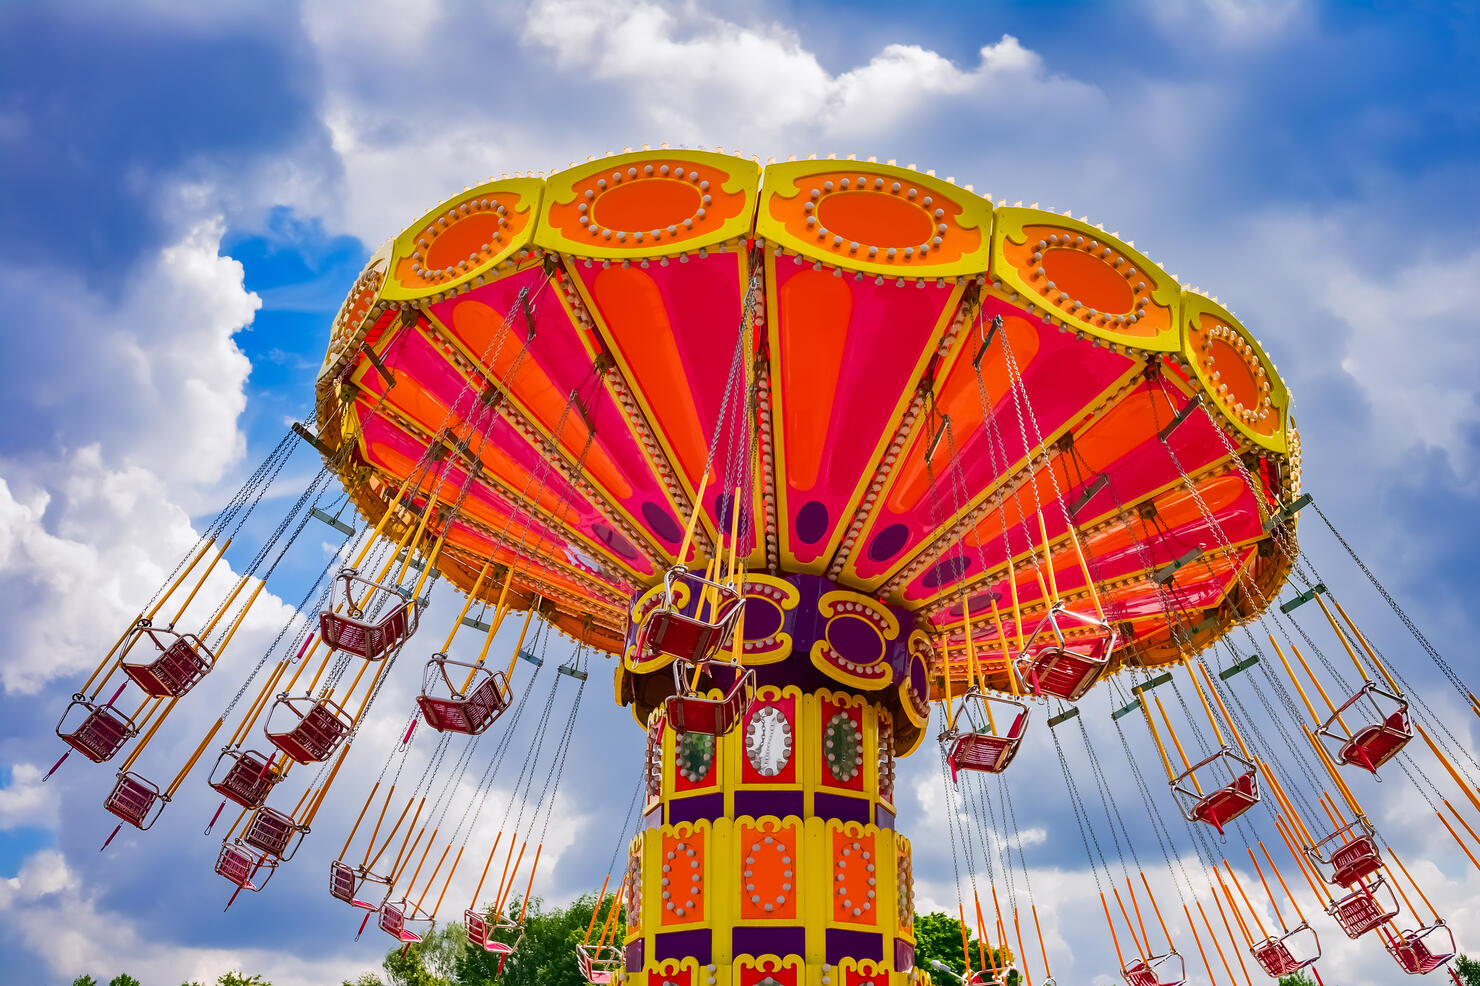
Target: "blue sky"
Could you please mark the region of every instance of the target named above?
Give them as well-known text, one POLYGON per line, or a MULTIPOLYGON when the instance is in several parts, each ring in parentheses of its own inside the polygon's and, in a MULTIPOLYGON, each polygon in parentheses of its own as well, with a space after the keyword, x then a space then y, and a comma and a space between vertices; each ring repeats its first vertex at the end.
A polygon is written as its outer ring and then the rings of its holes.
MULTIPOLYGON (((1290 0, 997 3, 646 2, 185 4, 9 3, 0 10, 0 276, 7 364, 0 410, 0 934, 16 982, 57 983, 124 970, 166 986, 240 965, 285 986, 333 982, 378 964, 379 935, 354 944, 350 917, 322 892, 322 869, 395 737, 397 712, 363 735, 317 833, 269 891, 220 915, 223 882, 209 872, 216 841, 197 834, 214 807, 194 778, 156 830, 95 851, 110 828, 99 805, 109 771, 73 762, 43 788, 38 779, 58 752, 51 728, 73 687, 291 417, 306 415, 331 316, 369 253, 407 221, 462 186, 505 171, 556 169, 594 153, 665 141, 775 155, 838 152, 912 161, 1000 198, 1071 210, 1119 231, 1184 280, 1220 296, 1262 340, 1295 392, 1309 487, 1446 654, 1474 681, 1476 511, 1480 497, 1480 333, 1480 85, 1480 16, 1470 4, 1319 4, 1290 0)), ((599 886, 642 745, 629 716, 612 707, 600 671, 586 700, 552 829, 560 846, 541 881, 555 900, 599 886)), ((1114 961, 1087 899, 1092 880, 1062 784, 1014 787, 1033 884, 1065 980, 1105 983, 1114 961)), ((334 532, 312 528, 234 646, 235 672, 215 675, 176 716, 141 766, 163 775, 180 760, 289 613, 304 578, 324 564, 334 532)), ((1401 776, 1370 792, 1375 815, 1472 949, 1480 949, 1480 884, 1401 776)), ((1328 538, 1307 524, 1306 548, 1337 591, 1371 614, 1371 630, 1474 750, 1477 726, 1328 538)), ((900 827, 915 838, 924 899, 954 908, 937 767, 928 749, 908 763, 900 827)), ((1359 986, 1392 981, 1385 962, 1328 934, 1328 980, 1359 986)), ((1057 775, 1051 743, 1041 735, 1010 776, 1057 775)), ((1091 715, 1091 735, 1110 764, 1119 747, 1105 715, 1091 715)), ((285 489, 317 468, 301 450, 285 470, 285 489)), ((408 708, 410 680, 388 690, 384 709, 408 708)), ((449 620, 453 599, 437 599, 433 622, 449 620)), ((1141 811, 1131 789, 1121 811, 1141 811)))

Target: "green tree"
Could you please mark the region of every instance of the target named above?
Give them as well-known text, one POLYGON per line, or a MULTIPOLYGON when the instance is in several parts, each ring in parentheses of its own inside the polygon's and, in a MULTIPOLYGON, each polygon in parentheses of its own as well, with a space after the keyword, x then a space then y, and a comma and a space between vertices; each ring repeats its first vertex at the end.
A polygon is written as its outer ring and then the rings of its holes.
POLYGON ((407 948, 395 948, 388 952, 383 963, 389 986, 464 986, 456 975, 457 952, 465 946, 462 925, 454 922, 436 928, 420 943, 407 948))
MULTIPOLYGON (((996 982, 993 971, 1003 968, 1005 956, 1001 950, 981 947, 974 934, 967 932, 968 949, 972 959, 970 971, 966 967, 962 951, 962 926, 959 920, 943 912, 916 915, 913 926, 916 939, 915 966, 931 973, 936 986, 951 986, 952 978, 936 969, 933 963, 938 961, 947 967, 955 977, 965 977, 968 972, 979 972, 982 958, 986 958, 988 967, 983 978, 988 983, 996 982)), ((1018 979, 1017 970, 1009 970, 1004 981, 1004 986, 1016 986, 1018 979)))
POLYGON ((138 979, 124 973, 123 972, 111 979, 108 986, 142 986, 138 979))
POLYGON ((235 971, 231 971, 222 974, 217 980, 217 986, 272 986, 269 982, 259 975, 255 974, 249 976, 235 971))
POLYGON ((1454 967, 1461 981, 1467 986, 1480 986, 1480 962, 1465 955, 1459 955, 1454 967))
POLYGON ((1278 979, 1277 986, 1316 986, 1313 980, 1300 973, 1289 974, 1278 979))
POLYGON ((89 975, 82 975, 73 980, 72 986, 98 986, 96 980, 89 975))
POLYGON ((344 980, 340 986, 384 986, 383 981, 375 973, 367 972, 362 974, 354 980, 344 980))

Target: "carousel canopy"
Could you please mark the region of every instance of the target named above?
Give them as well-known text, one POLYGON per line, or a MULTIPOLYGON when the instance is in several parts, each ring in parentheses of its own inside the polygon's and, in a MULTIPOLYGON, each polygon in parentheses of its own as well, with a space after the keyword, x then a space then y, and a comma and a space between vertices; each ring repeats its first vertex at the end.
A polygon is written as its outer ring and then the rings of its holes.
POLYGON ((975 617, 998 604, 1005 615, 976 629, 988 654, 1016 632, 1010 599, 1028 631, 1056 597, 1088 609, 1091 578, 1127 657, 1144 666, 1177 660, 1181 643, 1202 647, 1261 605, 1246 596, 1240 569, 1271 599, 1287 573, 1265 522, 1299 491, 1299 449, 1287 391, 1257 340, 1219 302, 1186 287, 1117 235, 1067 215, 991 201, 932 174, 871 161, 820 159, 767 164, 713 152, 664 149, 608 156, 550 175, 495 179, 449 198, 376 251, 339 313, 317 389, 320 438, 329 449, 353 442, 342 476, 361 512, 378 521, 408 475, 415 486, 391 526, 413 523, 432 500, 453 519, 437 565, 465 591, 488 560, 513 571, 511 598, 520 607, 538 603, 557 626, 606 651, 620 652, 630 604, 674 565, 704 475, 710 475, 687 563, 702 565, 732 521, 726 464, 753 454, 740 504, 747 570, 774 576, 813 575, 909 612, 930 638, 960 642, 964 603, 975 617), (724 422, 733 412, 730 379, 738 338, 751 350, 754 448, 724 422), (434 467, 415 470, 431 444, 434 467))

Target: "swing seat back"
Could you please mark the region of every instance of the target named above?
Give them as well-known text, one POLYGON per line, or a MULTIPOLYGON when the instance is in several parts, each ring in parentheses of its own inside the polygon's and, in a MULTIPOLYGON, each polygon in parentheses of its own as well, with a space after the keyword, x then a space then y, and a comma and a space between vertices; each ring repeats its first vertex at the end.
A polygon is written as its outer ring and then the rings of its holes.
POLYGON ((644 661, 662 655, 695 663, 711 660, 728 646, 742 607, 742 596, 732 587, 694 575, 681 566, 673 566, 665 576, 665 603, 648 614, 639 626, 636 640, 637 660, 644 661), (682 613, 676 595, 680 584, 687 590, 693 614, 682 613), (706 593, 713 593, 712 601, 706 598, 706 593))
POLYGON ((1212 826, 1222 835, 1227 824, 1241 816, 1261 800, 1258 778, 1253 764, 1224 747, 1177 776, 1172 782, 1172 789, 1185 806, 1184 815, 1189 821, 1200 821, 1212 826), (1228 778, 1215 787, 1202 772, 1209 767, 1216 767, 1228 778), (1198 791, 1198 783, 1202 784, 1205 792, 1198 791), (1199 782, 1193 780, 1199 777, 1204 779, 1199 782))
POLYGON ((158 818, 167 802, 157 786, 141 776, 131 772, 120 772, 115 785, 104 802, 105 809, 129 824, 141 830, 149 829, 158 818))
POLYGON ((244 843, 282 861, 286 861, 292 858, 306 831, 287 815, 267 806, 261 806, 253 813, 244 830, 241 838, 244 843))
POLYGON ((964 722, 972 726, 970 730, 956 729, 948 732, 941 738, 948 743, 947 760, 953 783, 962 769, 996 774, 1004 771, 1016 756, 1025 733, 1029 709, 1024 703, 992 697, 974 688, 965 694, 953 720, 959 725, 964 722), (1006 733, 999 735, 983 727, 992 721, 986 714, 987 703, 1012 708, 1013 717, 1006 733))
POLYGON ((1376 682, 1368 681, 1323 723, 1317 734, 1329 741, 1334 757, 1339 763, 1353 765, 1373 773, 1399 753, 1413 737, 1406 699, 1382 688, 1376 682), (1358 719, 1362 724, 1356 729, 1349 729, 1343 723, 1358 719))
POLYGON ((619 970, 623 962, 620 952, 614 946, 582 944, 577 946, 577 965, 583 979, 591 986, 611 986, 615 972, 619 970))
POLYGON ((486 949, 489 941, 488 936, 489 930, 486 916, 480 911, 470 908, 465 911, 464 918, 465 931, 469 943, 486 949))
POLYGON ((275 870, 278 861, 272 857, 257 853, 237 842, 223 844, 214 871, 239 888, 251 891, 260 891, 266 884, 275 870))
POLYGON ((147 637, 154 647, 152 660, 136 662, 120 662, 122 671, 147 694, 154 697, 178 697, 189 691, 210 671, 214 663, 214 656, 194 634, 178 634, 163 628, 141 627, 135 632, 140 638, 147 637))
POLYGON ((1268 976, 1279 977, 1295 972, 1301 967, 1286 945, 1279 939, 1271 938, 1254 945, 1251 950, 1253 956, 1268 976))
POLYGON ((1452 933, 1442 921, 1431 925, 1400 933, 1388 941, 1386 948, 1406 974, 1426 974, 1440 968, 1454 958, 1457 951, 1452 933))
POLYGON ((1374 839, 1370 836, 1362 836, 1334 851, 1331 855, 1332 872, 1330 882, 1348 888, 1381 869, 1383 864, 1374 839))
POLYGON ((1280 936, 1268 938, 1253 945, 1250 950, 1252 955, 1268 975, 1275 978, 1291 974, 1314 964, 1322 956, 1318 937, 1308 923, 1303 923, 1280 936))
POLYGON ((56 730, 58 737, 93 762, 104 762, 116 755, 125 743, 139 732, 131 718, 109 705, 98 706, 79 695, 69 704, 56 730), (68 719, 78 719, 73 713, 74 709, 84 710, 82 716, 72 727, 68 728, 68 719))
POLYGON ((428 663, 422 692, 416 700, 428 725, 438 731, 474 735, 482 733, 510 706, 512 695, 503 671, 492 671, 467 663, 450 661, 443 655, 437 655, 428 663), (465 667, 471 672, 472 680, 466 690, 453 682, 447 667, 465 667), (438 686, 439 682, 445 689, 445 695, 438 686))
POLYGON ((1393 712, 1380 724, 1367 726, 1361 729, 1346 743, 1341 746, 1338 752, 1338 759, 1341 763, 1355 765, 1374 773, 1399 753, 1412 738, 1412 731, 1406 711, 1393 712))
POLYGON ((1327 882, 1349 888, 1379 870, 1382 864, 1375 831, 1365 817, 1360 816, 1353 821, 1341 826, 1307 849, 1307 853, 1327 882))
POLYGON ((420 943, 433 924, 431 919, 420 915, 416 907, 406 900, 396 903, 388 902, 382 905, 379 911, 378 922, 380 929, 402 944, 413 944, 420 943))
POLYGON ((353 721, 345 710, 327 697, 316 700, 283 696, 279 698, 273 711, 284 710, 292 721, 288 728, 278 731, 268 728, 265 735, 281 750, 298 763, 321 762, 329 758, 353 725, 353 721), (297 707, 311 701, 311 705, 300 714, 297 707))
POLYGON ((281 778, 281 773, 272 765, 270 757, 251 750, 229 749, 222 753, 213 769, 208 782, 210 787, 235 804, 253 810, 262 805, 273 787, 281 778))
MULTIPOLYGON (((664 706, 666 719, 678 733, 691 732, 719 736, 729 733, 741 720, 749 709, 754 697, 754 673, 752 669, 736 667, 734 684, 718 699, 688 692, 686 683, 680 685, 680 693, 666 698, 664 706)), ((682 680, 693 665, 681 659, 675 662, 675 677, 682 680)))
POLYGON ((356 908, 367 911, 376 911, 381 904, 361 899, 360 895, 365 886, 370 883, 388 885, 388 881, 382 878, 374 877, 340 859, 330 862, 330 892, 332 897, 343 901, 356 908))
POLYGON ((1069 702, 1077 701, 1093 687, 1108 668, 1108 659, 1060 647, 1046 647, 1020 663, 1020 673, 1034 695, 1042 697, 1053 697, 1069 702))
POLYGON ((1146 959, 1136 959, 1122 969, 1122 976, 1128 986, 1182 986, 1186 979, 1182 978, 1180 957, 1174 952, 1146 959), (1172 957, 1177 959, 1176 963, 1171 962, 1172 957))
POLYGON ((1117 641, 1116 631, 1100 620, 1065 609, 1061 603, 1055 605, 1034 629, 1016 663, 1017 674, 1035 696, 1056 698, 1069 702, 1077 701, 1093 687, 1109 668, 1111 656, 1117 641), (1064 636, 1060 623, 1089 626, 1091 635, 1071 640, 1064 636))
POLYGON ((409 601, 396 589, 359 577, 353 569, 344 569, 336 578, 329 608, 320 613, 321 636, 330 647, 373 661, 385 658, 415 632, 418 622, 418 611, 414 601, 409 601), (366 614, 375 611, 381 606, 387 606, 386 612, 377 619, 366 614))
POLYGON ((1254 773, 1250 771, 1242 774, 1231 783, 1201 799, 1193 810, 1196 819, 1212 825, 1221 835, 1226 824, 1239 817, 1259 802, 1260 798, 1254 773))
POLYGON ((1326 910, 1348 937, 1354 939, 1384 924, 1398 914, 1398 906, 1392 891, 1386 887, 1385 881, 1379 876, 1374 882, 1360 886, 1351 893, 1334 901, 1326 910))

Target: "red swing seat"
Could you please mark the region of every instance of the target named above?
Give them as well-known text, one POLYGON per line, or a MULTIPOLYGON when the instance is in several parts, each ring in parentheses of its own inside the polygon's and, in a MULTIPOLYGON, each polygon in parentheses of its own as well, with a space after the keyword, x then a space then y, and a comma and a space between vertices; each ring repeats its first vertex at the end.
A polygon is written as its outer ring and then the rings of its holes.
POLYGON ((268 738, 282 751, 299 763, 321 762, 328 759, 353 726, 355 722, 340 705, 326 696, 315 700, 308 696, 290 697, 282 694, 274 705, 265 731, 268 738), (271 723, 274 718, 289 718, 290 724, 287 728, 274 730, 271 723), (279 710, 285 710, 286 716, 277 716, 279 710), (306 702, 307 708, 299 712, 306 702))
POLYGON ((1378 848, 1375 831, 1364 817, 1359 816, 1356 820, 1340 827, 1309 848, 1306 852, 1327 882, 1349 888, 1380 870, 1383 864, 1378 848))
POLYGON ((261 890, 267 883, 276 869, 279 860, 265 854, 258 853, 236 841, 223 844, 214 871, 239 888, 255 892, 261 890), (256 877, 265 870, 266 874, 258 883, 256 877))
POLYGON ((577 946, 576 953, 578 969, 583 979, 591 986, 610 986, 615 975, 623 966, 622 952, 613 945, 598 945, 582 944, 577 946))
POLYGON ((193 634, 179 634, 168 628, 158 628, 142 625, 135 629, 130 648, 138 641, 146 638, 153 644, 154 652, 151 660, 138 662, 120 662, 120 668, 147 694, 154 697, 179 697, 195 686, 213 667, 215 658, 208 648, 193 634))
POLYGON ((1348 937, 1354 939, 1381 926, 1396 916, 1399 910, 1396 898, 1391 889, 1387 887, 1383 877, 1379 876, 1370 883, 1363 884, 1347 895, 1332 902, 1327 910, 1348 937), (1386 892, 1379 897, 1379 891, 1386 892))
POLYGON ((115 755, 127 741, 138 734, 139 729, 132 719, 111 705, 97 705, 78 693, 73 697, 56 729, 59 738, 95 763, 107 761, 115 755), (67 729, 67 722, 74 710, 79 708, 87 711, 74 727, 67 729))
POLYGON ((417 703, 428 725, 437 731, 476 735, 487 729, 511 704, 511 690, 503 671, 490 671, 477 665, 448 659, 445 654, 437 654, 427 664, 423 679, 423 687, 417 703), (466 688, 455 685, 447 671, 448 667, 469 668, 466 688), (446 688, 442 695, 439 683, 446 688))
POLYGON ((383 886, 388 894, 390 889, 390 882, 387 878, 375 876, 362 868, 351 866, 340 859, 330 862, 330 895, 347 903, 356 908, 367 911, 377 911, 385 901, 375 903, 361 899, 360 895, 367 885, 383 886))
POLYGON ((1304 922, 1280 936, 1272 936, 1253 945, 1250 950, 1252 955, 1268 975, 1275 978, 1292 974, 1313 964, 1321 958, 1321 950, 1318 937, 1308 923, 1304 922))
MULTIPOLYGON (((691 732, 719 736, 729 733, 744 717, 754 700, 755 675, 754 670, 733 665, 722 665, 733 669, 735 679, 731 687, 719 699, 695 692, 689 687, 694 665, 685 659, 676 659, 673 665, 678 694, 667 697, 664 704, 664 715, 670 725, 679 733, 691 732)), ((702 662, 712 668, 717 662, 702 662)))
POLYGON ((383 658, 397 648, 417 630, 419 612, 415 601, 406 599, 398 589, 361 578, 352 567, 339 572, 333 584, 329 608, 320 612, 320 629, 322 637, 329 646, 373 661, 383 658), (389 608, 378 618, 366 615, 389 603, 389 608), (357 586, 363 587, 364 593, 357 602, 355 597, 357 586))
POLYGON ((241 837, 242 842, 281 861, 290 861, 309 829, 300 825, 289 816, 270 807, 262 806, 257 809, 249 819, 241 837))
POLYGON ((1386 948, 1406 974, 1426 974, 1440 968, 1455 957, 1457 950, 1452 933, 1442 920, 1433 924, 1400 933, 1386 942, 1386 948))
POLYGON ((691 574, 682 564, 668 569, 664 579, 665 597, 663 605, 651 611, 639 625, 636 637, 636 660, 640 662, 662 655, 695 663, 703 662, 724 650, 728 645, 742 609, 743 598, 735 588, 691 574), (690 614, 683 613, 675 596, 679 584, 685 587, 690 614), (706 600, 707 590, 713 590, 715 597, 712 603, 706 600))
POLYGON ((1053 697, 1068 702, 1079 701, 1109 669, 1110 659, 1117 642, 1117 635, 1113 628, 1098 619, 1069 610, 1061 602, 1055 604, 1035 628, 1015 663, 1017 674, 1034 696, 1053 697), (1070 640, 1064 634, 1060 620, 1092 628, 1089 636, 1070 640), (1050 638, 1040 643, 1046 629, 1050 638))
POLYGON ((212 771, 208 781, 210 787, 237 805, 250 809, 261 806, 275 784, 282 779, 282 774, 271 762, 272 757, 255 751, 232 748, 223 751, 212 771))
POLYGON ((387 902, 379 908, 378 927, 403 945, 420 943, 434 926, 435 921, 406 899, 396 903, 387 902))
POLYGON ((947 760, 954 783, 959 770, 970 770, 988 773, 1001 773, 1016 757, 1024 735, 1029 713, 1028 706, 1022 702, 989 695, 973 687, 963 697, 953 719, 957 726, 942 733, 941 742, 948 744, 947 760), (990 730, 990 720, 986 714, 987 702, 1014 708, 1012 721, 1006 733, 999 736, 990 730), (964 721, 971 728, 963 730, 960 726, 964 721))
POLYGON ((1256 770, 1253 764, 1236 754, 1226 746, 1177 776, 1170 784, 1184 807, 1184 816, 1189 821, 1200 821, 1213 826, 1222 835, 1227 824, 1242 815, 1259 802, 1261 798, 1256 770), (1199 771, 1216 763, 1226 770, 1229 781, 1202 794, 1194 780, 1199 771))
POLYGON ((1137 958, 1122 969, 1122 976, 1129 986, 1182 986, 1185 982, 1185 965, 1180 954, 1174 950, 1164 954, 1152 956, 1146 959, 1137 958))
POLYGON ((1316 732, 1326 742, 1338 763, 1354 765, 1374 774, 1401 751, 1414 736, 1406 699, 1382 688, 1376 682, 1368 681, 1331 715, 1316 732), (1346 728, 1343 720, 1364 716, 1364 724, 1355 729, 1346 728))
POLYGON ((105 809, 129 824, 141 830, 146 830, 152 826, 169 800, 156 785, 134 772, 120 772, 115 785, 104 802, 105 809))

